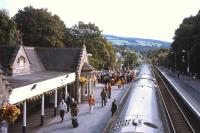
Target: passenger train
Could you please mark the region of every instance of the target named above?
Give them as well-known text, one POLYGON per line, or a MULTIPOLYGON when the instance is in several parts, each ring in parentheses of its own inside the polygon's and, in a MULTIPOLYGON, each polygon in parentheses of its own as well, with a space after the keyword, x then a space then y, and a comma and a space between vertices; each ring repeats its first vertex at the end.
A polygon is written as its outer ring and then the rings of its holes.
POLYGON ((155 80, 151 71, 150 65, 144 64, 146 65, 141 65, 140 68, 138 75, 137 73, 137 78, 133 84, 129 94, 124 105, 123 106, 120 110, 120 112, 116 114, 115 118, 111 126, 110 133, 119 133, 117 132, 124 133, 158 133, 169 132, 167 128, 167 122, 162 104, 161 100, 160 99, 159 94, 156 88, 156 80, 155 80))

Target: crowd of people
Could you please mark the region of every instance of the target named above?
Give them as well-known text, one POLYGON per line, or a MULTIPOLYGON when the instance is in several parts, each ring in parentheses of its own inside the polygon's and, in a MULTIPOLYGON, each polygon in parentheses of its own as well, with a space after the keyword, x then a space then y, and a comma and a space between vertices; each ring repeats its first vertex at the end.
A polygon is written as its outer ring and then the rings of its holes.
MULTIPOLYGON (((106 106, 108 99, 111 99, 112 93, 112 85, 117 85, 119 89, 120 88, 124 88, 124 86, 125 84, 130 82, 135 79, 135 73, 134 71, 120 72, 105 71, 101 71, 95 74, 98 82, 106 84, 105 85, 100 94, 101 99, 101 103, 102 107, 106 106)), ((65 112, 69 112, 71 113, 72 123, 73 127, 78 127, 78 122, 77 115, 78 117, 79 108, 77 103, 73 98, 68 95, 67 96, 67 97, 64 102, 64 100, 63 100, 60 102, 59 107, 60 112, 61 122, 63 122, 65 112)), ((92 113, 93 111, 93 107, 94 107, 96 103, 96 99, 91 95, 90 94, 88 98, 89 112, 92 113)), ((113 101, 110 110, 113 117, 118 107, 117 105, 117 101, 115 98, 113 101)))
POLYGON ((112 85, 117 85, 118 87, 119 88, 124 87, 124 84, 128 83, 134 80, 135 78, 135 71, 120 71, 122 72, 116 71, 117 72, 113 71, 102 70, 102 71, 97 72, 96 75, 98 82, 101 83, 105 84, 110 83, 112 85))
MULTIPOLYGON (((61 101, 59 105, 60 114, 61 120, 61 122, 63 122, 65 113, 66 111, 67 113, 70 112, 71 114, 71 118, 73 127, 78 127, 78 122, 77 115, 78 117, 79 108, 77 102, 73 99, 75 98, 71 98, 68 94, 66 100, 67 101, 61 100, 61 101)), ((88 99, 89 111, 91 114, 93 111, 93 106, 95 105, 96 101, 96 100, 91 94, 88 99)), ((102 107, 105 106, 106 106, 107 99, 108 97, 107 93, 105 89, 103 89, 100 94, 102 99, 102 107)), ((114 115, 117 110, 118 106, 117 105, 117 101, 115 98, 112 103, 111 110, 112 116, 114 115)))
MULTIPOLYGON (((67 98, 65 100, 61 100, 61 102, 59 104, 59 108, 60 112, 61 122, 63 122, 65 113, 66 111, 67 113, 70 112, 71 114, 71 118, 73 127, 78 127, 78 122, 77 115, 78 117, 79 108, 77 103, 71 96, 67 95, 67 98)), ((112 88, 110 83, 109 83, 107 84, 106 84, 104 88, 102 90, 100 94, 102 102, 102 107, 105 106, 106 106, 107 100, 109 98, 111 98, 111 90, 112 88)), ((89 111, 91 114, 93 111, 93 107, 94 107, 96 103, 96 100, 91 94, 88 99, 89 111)), ((112 103, 111 110, 112 116, 114 115, 117 109, 117 102, 115 98, 112 103)))

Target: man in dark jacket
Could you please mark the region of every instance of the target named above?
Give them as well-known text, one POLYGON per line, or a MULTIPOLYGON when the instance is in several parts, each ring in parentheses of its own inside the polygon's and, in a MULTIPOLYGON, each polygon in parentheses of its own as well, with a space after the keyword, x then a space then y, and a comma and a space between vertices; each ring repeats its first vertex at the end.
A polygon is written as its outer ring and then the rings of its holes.
POLYGON ((118 107, 117 104, 116 99, 114 99, 113 103, 112 101, 111 113, 112 111, 112 115, 113 117, 118 107))
POLYGON ((77 116, 79 111, 77 102, 73 99, 75 98, 72 98, 71 101, 70 106, 71 110, 72 124, 74 128, 77 127, 78 127, 79 123, 78 125, 78 121, 77 116))
POLYGON ((72 117, 76 116, 77 117, 79 111, 77 102, 73 99, 75 98, 72 98, 71 101, 70 105, 71 111, 71 115, 72 117))
POLYGON ((106 99, 107 101, 107 93, 104 88, 101 92, 100 97, 101 95, 102 103, 102 107, 105 106, 106 106, 106 101, 107 103, 106 99))
POLYGON ((68 113, 70 109, 71 99, 72 99, 71 96, 70 97, 68 93, 67 96, 66 101, 67 107, 67 111, 68 113))

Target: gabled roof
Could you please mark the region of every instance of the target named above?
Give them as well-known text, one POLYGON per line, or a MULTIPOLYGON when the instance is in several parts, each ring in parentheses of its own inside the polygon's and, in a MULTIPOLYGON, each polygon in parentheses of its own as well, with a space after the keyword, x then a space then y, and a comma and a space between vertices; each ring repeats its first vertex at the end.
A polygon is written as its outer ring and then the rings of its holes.
POLYGON ((24 47, 25 53, 26 53, 28 58, 30 62, 30 68, 31 72, 34 72, 43 71, 44 69, 40 61, 40 59, 39 59, 37 54, 34 48, 35 47, 24 47))
POLYGON ((12 62, 15 55, 13 54, 16 54, 19 48, 19 46, 14 46, 16 47, 0 47, 0 63, 3 68, 4 68, 10 65, 12 62))
POLYGON ((76 70, 76 68, 79 62, 78 63, 79 59, 81 50, 80 48, 35 48, 35 52, 37 53, 38 57, 42 64, 45 70, 52 71, 62 71, 75 72, 76 70))
MULTIPOLYGON (((28 47, 22 46, 25 51, 25 53, 30 63, 30 68, 31 72, 35 72, 47 70, 48 71, 56 71, 75 72, 80 62, 79 58, 82 53, 81 50, 81 48, 48 48, 32 47, 28 47)), ((12 63, 16 56, 20 47, 21 46, 16 46, 18 47, 0 47, 0 64, 2 67, 2 69, 6 67, 12 63)), ((84 68, 87 69, 89 68, 84 68)))
POLYGON ((91 71, 95 70, 94 67, 89 64, 89 63, 86 62, 83 64, 82 71, 91 71))

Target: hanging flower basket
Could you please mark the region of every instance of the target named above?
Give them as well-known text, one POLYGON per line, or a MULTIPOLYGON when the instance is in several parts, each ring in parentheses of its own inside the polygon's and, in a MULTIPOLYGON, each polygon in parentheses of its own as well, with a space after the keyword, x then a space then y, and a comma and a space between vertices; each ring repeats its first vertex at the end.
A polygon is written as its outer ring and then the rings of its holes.
POLYGON ((7 122, 14 123, 16 119, 17 119, 20 114, 20 109, 19 109, 14 105, 7 103, 5 103, 1 109, 0 107, 0 121, 2 121, 6 120, 7 122))
POLYGON ((79 83, 82 85, 87 83, 88 81, 85 77, 81 76, 79 80, 79 83))

